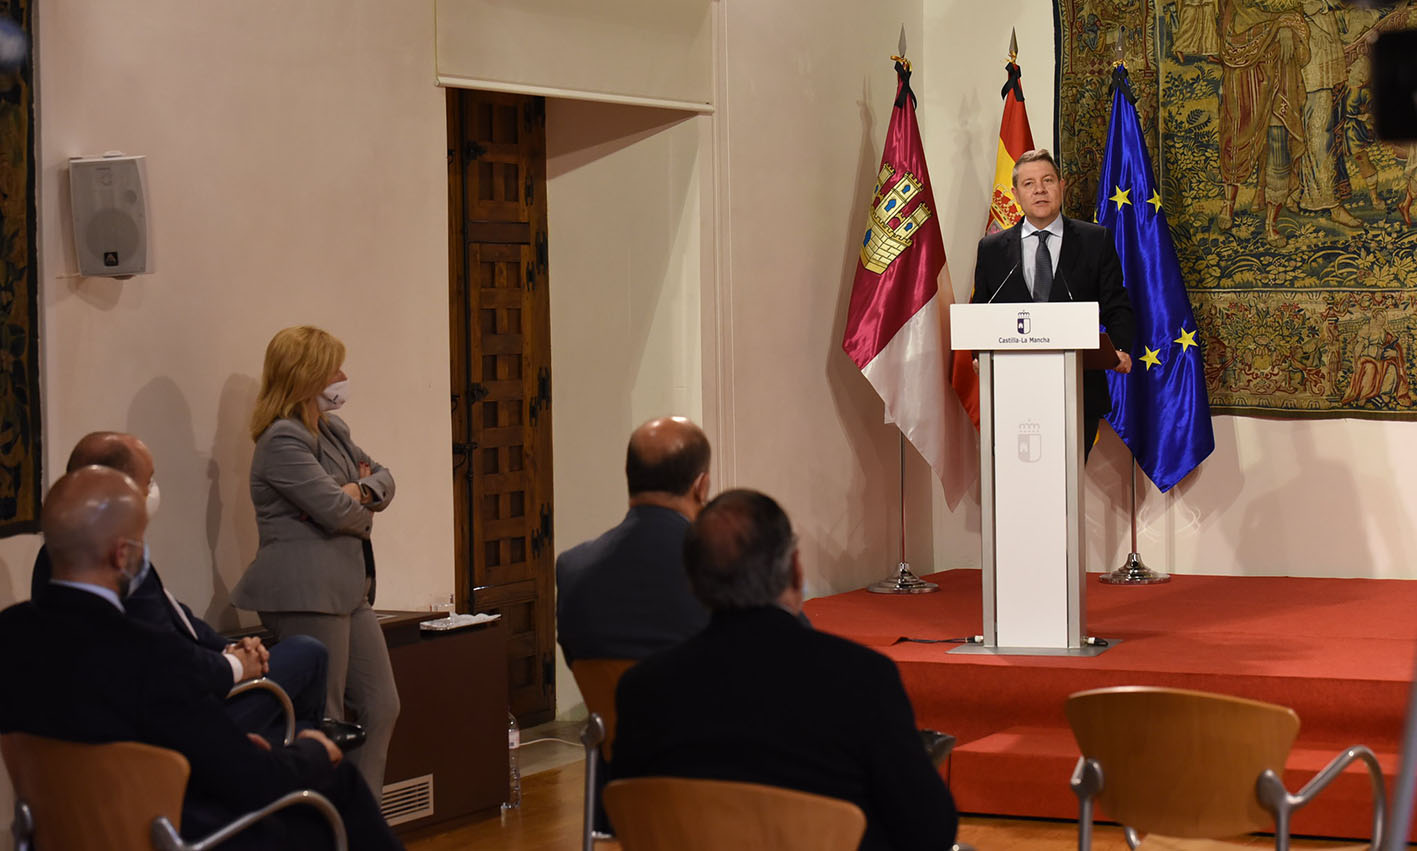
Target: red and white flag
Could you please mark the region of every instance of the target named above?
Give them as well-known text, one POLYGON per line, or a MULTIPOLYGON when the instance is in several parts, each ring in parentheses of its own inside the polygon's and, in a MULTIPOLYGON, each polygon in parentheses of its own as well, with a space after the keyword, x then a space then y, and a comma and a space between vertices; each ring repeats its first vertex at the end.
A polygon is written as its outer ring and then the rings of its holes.
MULTIPOLYGON (((996 166, 986 234, 1006 229, 1018 223, 1023 214, 1014 197, 1012 185, 1012 171, 1019 156, 1034 147, 1021 84, 1021 71, 1015 60, 1017 51, 1016 36, 1012 41, 1009 61, 1006 65, 1007 79, 1001 93, 1004 103, 996 159, 996 166)), ((956 351, 951 384, 977 430, 980 421, 978 376, 973 367, 971 351, 956 351)))
POLYGON ((939 221, 915 113, 915 100, 909 86, 910 68, 897 61, 898 88, 862 242, 842 346, 885 403, 886 421, 895 423, 940 477, 948 505, 953 509, 975 481, 978 473, 977 441, 965 410, 950 385, 951 353, 949 345, 948 307, 953 301, 939 221))

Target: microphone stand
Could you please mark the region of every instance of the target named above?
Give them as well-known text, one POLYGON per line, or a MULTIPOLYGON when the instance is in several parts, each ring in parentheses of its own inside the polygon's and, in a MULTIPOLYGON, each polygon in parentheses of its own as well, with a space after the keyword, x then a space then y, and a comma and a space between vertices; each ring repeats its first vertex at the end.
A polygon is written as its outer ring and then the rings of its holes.
POLYGON ((1137 464, 1133 457, 1130 482, 1131 518, 1131 550, 1124 565, 1109 573, 1102 574, 1099 579, 1103 584, 1122 585, 1144 585, 1165 583, 1171 581, 1171 576, 1166 573, 1152 570, 1145 565, 1138 551, 1136 494, 1137 490, 1136 480, 1137 464))
POLYGON ((895 571, 887 577, 868 586, 867 590, 873 593, 890 594, 916 594, 934 592, 940 590, 938 584, 922 580, 913 573, 906 559, 905 496, 905 466, 906 456, 905 439, 902 431, 900 439, 900 561, 895 571))

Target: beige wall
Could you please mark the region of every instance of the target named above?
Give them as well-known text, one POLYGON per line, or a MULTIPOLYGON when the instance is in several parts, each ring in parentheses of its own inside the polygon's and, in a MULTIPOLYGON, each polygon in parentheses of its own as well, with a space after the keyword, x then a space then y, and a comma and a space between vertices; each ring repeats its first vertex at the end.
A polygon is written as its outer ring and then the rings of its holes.
MULTIPOLYGON (((444 96, 432 83, 432 4, 318 2, 217 5, 148 0, 136 7, 93 0, 72 0, 38 9, 41 308, 46 456, 51 480, 77 437, 94 428, 132 430, 145 438, 155 453, 164 502, 148 536, 168 587, 217 623, 234 621, 226 597, 257 545, 246 485, 251 447, 244 428, 256 392, 264 344, 276 329, 295 323, 318 323, 346 340, 354 397, 345 412, 358 441, 398 477, 398 497, 376 525, 381 603, 398 607, 427 606, 429 595, 450 592, 452 539, 448 463, 447 248, 444 96), (123 282, 75 277, 67 196, 67 157, 116 150, 148 156, 149 210, 158 273, 123 282)), ((0 605, 26 598, 36 537, 0 540, 0 605)), ((0 813, 11 810, 6 787, 0 790, 0 813)))
MULTIPOLYGON (((548 188, 553 390, 555 543, 558 553, 617 524, 625 513, 624 448, 629 433, 640 421, 673 413, 703 421, 699 280, 703 263, 704 192, 710 119, 684 112, 572 100, 548 100, 547 114, 548 188)), ((557 649, 558 710, 564 715, 580 703, 579 693, 557 649)))
MULTIPOLYGON (((51 477, 78 436, 96 427, 130 430, 145 438, 154 452, 165 502, 149 533, 155 560, 172 590, 221 623, 231 621, 225 595, 255 552, 255 532, 246 488, 251 444, 244 427, 254 400, 265 341, 286 324, 317 323, 345 340, 354 395, 345 413, 359 442, 398 477, 399 496, 377 525, 381 602, 393 606, 427 605, 427 594, 451 588, 450 480, 447 475, 447 261, 444 99, 430 78, 431 9, 371 6, 357 16, 340 2, 214 8, 151 0, 142 13, 95 1, 74 3, 40 21, 40 211, 46 440, 51 477), (156 273, 123 282, 75 277, 67 196, 66 158, 113 149, 147 156, 156 273)), ((29 565, 7 562, 14 595, 29 565)))
MULTIPOLYGON (((898 431, 882 423, 882 404, 840 347, 859 238, 895 88, 891 57, 904 24, 910 53, 919 63, 915 81, 922 89, 947 83, 922 60, 922 4, 916 2, 860 3, 834 0, 819 2, 727 4, 720 101, 723 181, 718 188, 726 220, 719 289, 722 416, 725 484, 759 488, 775 496, 789 513, 800 536, 809 595, 858 587, 894 568, 898 559, 898 431)), ((928 560, 934 534, 926 523, 930 491, 922 489, 911 504, 919 519, 912 553, 928 560)), ((911 474, 924 485, 922 466, 914 463, 911 474)))

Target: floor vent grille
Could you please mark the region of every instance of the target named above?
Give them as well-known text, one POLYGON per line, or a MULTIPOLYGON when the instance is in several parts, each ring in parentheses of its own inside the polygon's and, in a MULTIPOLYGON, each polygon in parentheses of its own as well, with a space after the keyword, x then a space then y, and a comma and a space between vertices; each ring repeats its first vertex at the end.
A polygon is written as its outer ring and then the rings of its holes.
POLYGON ((434 815, 433 775, 429 774, 383 786, 381 810, 386 821, 390 826, 434 815))

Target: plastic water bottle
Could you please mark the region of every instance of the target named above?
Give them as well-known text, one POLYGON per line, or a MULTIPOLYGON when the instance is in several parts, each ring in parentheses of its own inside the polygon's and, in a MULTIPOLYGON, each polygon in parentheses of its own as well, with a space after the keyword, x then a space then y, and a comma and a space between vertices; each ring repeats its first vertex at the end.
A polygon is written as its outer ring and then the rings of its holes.
POLYGON ((515 717, 509 710, 508 736, 509 778, 508 797, 501 809, 506 810, 518 808, 521 802, 521 788, 518 755, 520 743, 520 729, 515 717))

